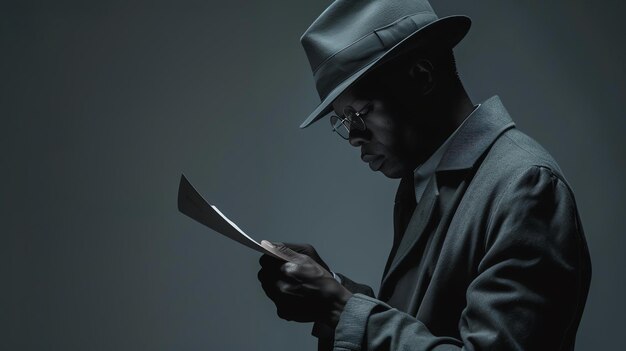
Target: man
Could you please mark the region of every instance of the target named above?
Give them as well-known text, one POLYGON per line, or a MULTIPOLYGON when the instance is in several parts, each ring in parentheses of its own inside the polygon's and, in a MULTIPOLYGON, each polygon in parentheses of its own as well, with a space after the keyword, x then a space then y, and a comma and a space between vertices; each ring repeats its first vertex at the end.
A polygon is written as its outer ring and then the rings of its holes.
POLYGON ((587 296, 591 271, 590 260, 574 197, 557 163, 538 143, 517 129, 497 95, 477 105, 472 104, 456 73, 452 50, 471 26, 468 17, 454 16, 438 19, 426 0, 338 1, 329 6, 301 37, 315 76, 322 103, 302 124, 302 128, 334 111, 330 119, 333 129, 353 146, 360 148, 363 161, 389 178, 401 178, 394 207, 394 240, 377 297, 371 289, 331 270, 311 246, 263 242, 289 262, 263 255, 258 276, 267 295, 275 302, 279 317, 300 322, 315 322, 313 333, 318 337, 320 350, 573 350, 576 332, 587 296))

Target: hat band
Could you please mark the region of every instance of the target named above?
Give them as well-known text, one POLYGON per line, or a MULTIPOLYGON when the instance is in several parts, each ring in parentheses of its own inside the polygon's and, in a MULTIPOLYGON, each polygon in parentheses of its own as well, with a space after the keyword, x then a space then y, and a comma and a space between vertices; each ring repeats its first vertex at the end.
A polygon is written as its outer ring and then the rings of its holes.
POLYGON ((377 29, 361 38, 350 45, 329 57, 318 66, 313 73, 316 83, 316 88, 321 99, 324 100, 331 90, 360 69, 379 58, 391 48, 416 31, 428 24, 435 21, 438 17, 432 12, 428 11, 424 11, 403 17, 392 23, 383 27, 377 29))

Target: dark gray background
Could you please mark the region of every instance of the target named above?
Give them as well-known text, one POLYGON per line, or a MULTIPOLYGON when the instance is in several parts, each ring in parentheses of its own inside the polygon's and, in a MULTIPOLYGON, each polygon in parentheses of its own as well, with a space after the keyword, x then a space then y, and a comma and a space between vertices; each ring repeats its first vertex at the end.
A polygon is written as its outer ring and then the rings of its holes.
MULTIPOLYGON (((0 6, 1 227, 0 248, 0 350, 314 350, 310 326, 280 321, 256 280, 258 256, 177 213, 176 196, 180 172, 185 172, 198 189, 256 238, 312 243, 333 268, 377 289, 392 238, 392 205, 397 182, 372 171, 359 159, 359 152, 330 132, 326 120, 301 131, 297 127, 319 101, 299 38, 329 1, 235 1, 113 3, 108 1, 39 4, 3 1, 0 6)), ((575 191, 593 261, 592 287, 578 336, 577 350, 622 349, 626 305, 624 196, 625 157, 623 100, 626 83, 624 37, 624 2, 560 1, 432 1, 439 15, 468 14, 475 22, 468 36, 455 50, 460 73, 475 103, 498 93, 519 127, 541 142, 556 157, 575 191)))

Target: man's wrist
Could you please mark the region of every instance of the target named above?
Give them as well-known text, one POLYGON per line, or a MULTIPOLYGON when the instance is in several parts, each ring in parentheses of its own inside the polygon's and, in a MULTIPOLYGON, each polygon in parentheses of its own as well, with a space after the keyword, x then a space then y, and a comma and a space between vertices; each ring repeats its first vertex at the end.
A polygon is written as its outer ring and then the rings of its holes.
POLYGON ((329 314, 327 320, 323 322, 328 325, 334 329, 338 323, 340 316, 342 313, 348 300, 352 297, 353 293, 346 288, 340 285, 339 293, 336 295, 336 299, 333 300, 331 304, 329 314))

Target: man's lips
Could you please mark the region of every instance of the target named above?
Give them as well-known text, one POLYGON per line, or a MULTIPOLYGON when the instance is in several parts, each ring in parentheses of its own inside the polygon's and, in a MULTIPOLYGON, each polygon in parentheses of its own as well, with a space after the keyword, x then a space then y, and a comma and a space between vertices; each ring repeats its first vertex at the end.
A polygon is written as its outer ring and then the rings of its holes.
POLYGON ((368 162, 368 163, 379 158, 384 157, 381 155, 375 155, 367 154, 363 154, 361 157, 361 158, 364 162, 368 162))
POLYGON ((365 154, 361 156, 361 157, 363 161, 369 163, 370 168, 374 171, 378 171, 382 165, 384 161, 384 156, 382 155, 375 155, 365 154))

